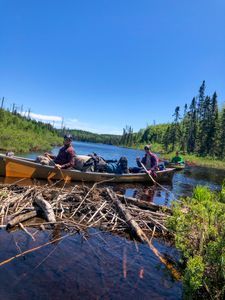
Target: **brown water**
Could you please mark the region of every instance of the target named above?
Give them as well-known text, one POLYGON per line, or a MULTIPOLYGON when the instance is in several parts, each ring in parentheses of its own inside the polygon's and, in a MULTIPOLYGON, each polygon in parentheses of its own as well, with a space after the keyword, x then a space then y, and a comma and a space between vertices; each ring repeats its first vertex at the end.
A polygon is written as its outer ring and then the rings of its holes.
MULTIPOLYGON (((151 251, 148 246, 132 241, 128 238, 122 237, 105 232, 101 232, 96 229, 91 229, 85 238, 77 233, 58 242, 47 246, 21 257, 16 258, 0 267, 0 299, 107 299, 182 299, 183 290, 181 282, 174 281, 167 269, 161 264, 156 256, 151 251)), ((173 199, 182 196, 190 196, 195 186, 199 184, 208 186, 212 190, 220 189, 222 181, 225 176, 225 172, 206 168, 189 168, 175 173, 172 184, 164 186, 167 190, 147 184, 122 185, 114 184, 110 185, 115 191, 126 195, 169 206, 173 199)), ((68 234, 57 228, 52 231, 42 231, 32 228, 28 228, 35 236, 35 242, 27 234, 20 230, 8 232, 4 229, 0 230, 0 262, 16 255, 16 254, 43 244, 56 238, 68 234)), ((78 154, 94 151, 108 158, 117 158, 125 154, 132 164, 136 156, 140 156, 140 151, 131 150, 110 146, 81 143, 75 144, 78 154), (98 151, 92 149, 95 145, 98 151)), ((179 256, 176 250, 161 240, 153 239, 154 246, 162 253, 176 260, 179 256)), ((24 180, 16 183, 23 185, 40 184, 47 184, 41 181, 24 180)), ((16 179, 2 177, 1 182, 10 183, 15 183, 16 179)))

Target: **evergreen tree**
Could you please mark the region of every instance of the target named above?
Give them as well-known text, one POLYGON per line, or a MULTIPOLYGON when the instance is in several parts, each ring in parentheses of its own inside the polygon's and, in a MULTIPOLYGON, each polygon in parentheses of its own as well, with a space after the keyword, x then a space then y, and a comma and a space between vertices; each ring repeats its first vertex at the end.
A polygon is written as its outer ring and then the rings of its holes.
POLYGON ((219 134, 219 130, 218 107, 217 96, 216 92, 214 92, 211 102, 211 107, 210 126, 208 135, 208 139, 207 141, 209 146, 209 150, 208 154, 211 156, 217 156, 218 154, 218 146, 219 134))
POLYGON ((205 86, 205 79, 202 83, 202 84, 199 89, 198 102, 198 120, 202 120, 203 118, 204 109, 205 93, 206 84, 205 86))
POLYGON ((219 134, 219 144, 218 153, 220 158, 223 159, 225 156, 225 105, 222 110, 220 121, 219 134))
POLYGON ((206 86, 205 85, 205 81, 203 81, 202 84, 199 89, 198 99, 197 106, 197 130, 196 141, 196 145, 195 149, 201 156, 202 152, 202 143, 203 125, 204 114, 205 108, 204 110, 205 100, 205 90, 206 86))
POLYGON ((199 141, 198 153, 201 155, 207 155, 209 152, 209 146, 210 148, 209 141, 209 136, 211 121, 210 123, 211 111, 211 100, 209 96, 206 96, 204 102, 203 102, 201 118, 199 124, 199 141))
POLYGON ((190 153, 194 153, 196 147, 197 129, 197 106, 196 99, 195 96, 192 100, 190 107, 189 116, 189 122, 187 132, 188 130, 187 148, 187 152, 190 153))
POLYGON ((172 145, 172 152, 173 150, 174 152, 176 143, 180 140, 181 135, 180 126, 179 122, 181 118, 180 115, 180 108, 178 105, 175 109, 175 113, 173 114, 174 118, 174 121, 170 129, 171 130, 170 134, 172 145))

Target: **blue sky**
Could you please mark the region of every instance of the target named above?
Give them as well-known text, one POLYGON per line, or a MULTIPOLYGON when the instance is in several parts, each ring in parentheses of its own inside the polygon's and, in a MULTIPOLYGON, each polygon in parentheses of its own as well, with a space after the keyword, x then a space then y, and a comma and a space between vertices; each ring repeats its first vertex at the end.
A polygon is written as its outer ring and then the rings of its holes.
POLYGON ((219 0, 138 0, 32 0, 0 0, 1 23, 0 30, 0 97, 5 96, 5 104, 8 108, 13 102, 18 106, 23 105, 24 112, 30 108, 35 118, 55 120, 55 124, 60 124, 60 118, 64 118, 65 126, 101 133, 121 133, 125 125, 131 125, 136 131, 148 124, 159 123, 171 121, 176 106, 184 107, 197 93, 202 81, 206 81, 206 93, 211 95, 216 89, 220 106, 225 100, 225 0, 219 0))

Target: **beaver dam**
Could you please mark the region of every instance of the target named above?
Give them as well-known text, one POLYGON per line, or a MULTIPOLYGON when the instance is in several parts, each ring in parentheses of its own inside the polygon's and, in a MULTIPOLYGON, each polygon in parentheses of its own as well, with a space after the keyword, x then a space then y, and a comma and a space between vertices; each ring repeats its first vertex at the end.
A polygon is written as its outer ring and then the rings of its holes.
POLYGON ((38 186, 24 187, 16 185, 0 185, 0 214, 1 228, 8 231, 13 230, 18 226, 28 235, 34 240, 35 238, 29 230, 29 227, 36 227, 41 230, 51 229, 58 225, 66 234, 34 248, 29 249, 10 258, 4 261, 0 262, 0 266, 28 253, 38 250, 43 247, 58 240, 63 239, 78 232, 84 236, 89 228, 97 228, 101 230, 122 235, 128 234, 133 238, 147 244, 156 257, 168 268, 175 279, 179 279, 180 275, 175 268, 173 263, 165 257, 153 246, 152 241, 154 236, 163 237, 170 240, 172 236, 165 224, 166 219, 171 215, 171 210, 167 207, 162 206, 117 194, 111 189, 107 187, 98 187, 96 182, 92 187, 76 185, 68 189, 59 188, 52 186, 38 186))

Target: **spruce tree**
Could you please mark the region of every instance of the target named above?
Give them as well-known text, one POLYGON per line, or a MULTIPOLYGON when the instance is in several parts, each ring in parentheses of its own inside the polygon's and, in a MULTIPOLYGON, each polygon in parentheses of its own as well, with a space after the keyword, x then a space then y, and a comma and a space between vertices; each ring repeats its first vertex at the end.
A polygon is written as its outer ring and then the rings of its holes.
POLYGON ((198 125, 197 122, 197 104, 195 96, 192 100, 189 110, 189 122, 188 135, 187 148, 187 152, 190 153, 194 153, 194 152, 196 148, 197 130, 198 125))
POLYGON ((217 95, 215 91, 214 93, 211 100, 211 107, 210 121, 209 119, 210 126, 208 134, 208 137, 207 141, 209 146, 209 150, 208 154, 211 156, 217 156, 218 154, 218 149, 219 131, 219 125, 218 112, 218 108, 217 95))
POLYGON ((219 141, 219 147, 218 151, 219 153, 219 157, 222 159, 224 159, 225 155, 225 105, 222 110, 220 121, 220 125, 219 138, 220 136, 219 141))

